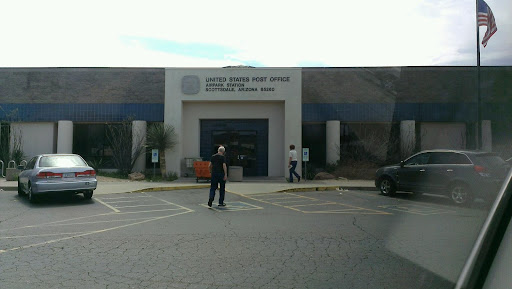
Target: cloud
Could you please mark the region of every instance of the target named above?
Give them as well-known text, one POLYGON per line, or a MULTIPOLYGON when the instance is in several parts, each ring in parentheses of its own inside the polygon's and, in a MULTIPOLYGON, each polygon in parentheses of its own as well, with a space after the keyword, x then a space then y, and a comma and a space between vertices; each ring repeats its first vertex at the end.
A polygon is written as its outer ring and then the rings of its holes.
MULTIPOLYGON (((88 66, 201 67, 241 65, 281 67, 320 66, 410 66, 433 65, 472 65, 476 64, 475 5, 466 1, 448 0, 400 0, 378 1, 318 0, 314 2, 262 0, 248 3, 232 0, 214 2, 202 0, 177 2, 148 0, 143 2, 91 0, 78 5, 74 2, 49 0, 45 1, 9 1, 4 8, 6 12, 0 20, 1 31, 0 66, 88 66)), ((512 28, 512 4, 508 1, 487 0, 495 13, 498 30, 481 54, 483 64, 500 63, 511 66, 510 55, 512 28)))

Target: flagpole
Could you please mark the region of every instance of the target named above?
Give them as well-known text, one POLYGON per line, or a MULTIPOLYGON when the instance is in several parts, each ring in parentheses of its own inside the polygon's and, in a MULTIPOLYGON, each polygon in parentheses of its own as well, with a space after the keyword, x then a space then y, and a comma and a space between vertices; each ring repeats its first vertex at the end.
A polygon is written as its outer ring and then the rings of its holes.
POLYGON ((481 107, 480 109, 481 104, 480 81, 480 54, 479 31, 478 14, 478 10, 479 0, 476 0, 476 29, 477 35, 476 39, 477 49, 477 116, 476 145, 476 149, 481 149, 482 138, 481 137, 482 132, 481 123, 481 107))

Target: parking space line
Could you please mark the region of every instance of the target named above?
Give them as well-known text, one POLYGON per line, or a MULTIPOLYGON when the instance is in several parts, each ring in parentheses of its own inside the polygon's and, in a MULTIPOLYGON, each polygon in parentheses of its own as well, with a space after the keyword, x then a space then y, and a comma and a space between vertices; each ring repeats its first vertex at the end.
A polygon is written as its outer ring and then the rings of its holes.
POLYGON ((305 201, 309 202, 312 200, 308 199, 300 199, 302 200, 288 201, 284 201, 276 202, 274 203, 281 204, 296 203, 303 202, 307 202, 305 201))
POLYGON ((409 204, 405 203, 407 204, 395 205, 386 205, 378 206, 381 208, 402 212, 425 216, 439 214, 457 213, 453 210, 448 210, 443 208, 439 208, 421 205, 419 204, 409 204))
POLYGON ((86 225, 91 224, 110 223, 117 222, 132 221, 145 220, 155 218, 153 217, 147 217, 149 218, 144 218, 124 219, 111 220, 101 221, 81 222, 71 223, 67 223, 41 225, 40 225, 35 228, 50 227, 60 227, 74 225, 86 225))
POLYGON ((4 237, 0 237, 0 239, 17 239, 33 237, 44 237, 55 236, 64 235, 81 234, 86 232, 71 232, 69 233, 62 233, 48 234, 30 235, 12 236, 4 237))
POLYGON ((356 213, 364 215, 374 215, 391 214, 389 213, 383 213, 379 211, 373 211, 367 212, 368 210, 361 211, 360 209, 347 209, 343 210, 338 210, 318 211, 303 211, 303 213, 307 214, 311 214, 330 213, 340 214, 349 213, 356 213))
POLYGON ((165 216, 158 217, 129 224, 122 225, 114 227, 102 229, 94 231, 87 232, 67 237, 60 238, 43 242, 37 243, 16 247, 9 249, 0 250, 0 254, 7 252, 25 249, 55 243, 60 241, 69 240, 75 238, 101 233, 119 229, 142 224, 149 222, 163 219, 189 213, 194 211, 189 209, 187 210, 189 211, 181 212, 165 216))
POLYGON ((144 198, 149 198, 153 196, 145 195, 141 195, 143 196, 134 196, 118 197, 112 198, 108 197, 104 198, 106 197, 101 197, 101 199, 106 200, 112 200, 123 199, 127 199, 144 198))
POLYGON ((169 204, 150 204, 148 205, 137 205, 129 206, 125 206, 115 207, 118 209, 129 208, 144 207, 161 206, 169 206, 169 204))
POLYGON ((108 208, 109 208, 115 212, 115 213, 119 213, 120 211, 112 206, 106 203, 100 199, 96 198, 95 199, 95 200, 102 204, 108 208))
POLYGON ((241 211, 256 210, 260 210, 265 208, 261 207, 251 204, 245 202, 237 201, 239 202, 230 203, 230 205, 226 207, 210 207, 203 203, 199 205, 214 210, 218 212, 226 212, 241 211), (239 203, 241 204, 241 206, 236 204, 239 203))
MULTIPOLYGON (((261 193, 251 194, 251 196, 267 196, 271 195, 269 196, 276 195, 281 195, 284 193, 282 192, 275 192, 273 193, 261 193)), ((236 194, 238 194, 237 192, 236 194)))
POLYGON ((143 196, 133 196, 117 198, 95 198, 94 200, 112 210, 113 212, 104 213, 79 217, 39 224, 7 229, 0 229, 0 232, 12 231, 12 232, 24 229, 37 230, 44 230, 44 227, 51 227, 74 228, 68 226, 117 223, 119 226, 110 227, 96 230, 77 232, 67 232, 48 234, 38 234, 6 236, 1 237, 0 239, 42 238, 49 237, 58 237, 54 239, 6 249, 0 249, 0 254, 2 253, 35 247, 86 236, 146 223, 193 212, 195 211, 186 207, 149 195, 143 196), (168 206, 168 208, 155 210, 133 211, 123 212, 111 205, 110 201, 125 199, 125 201, 116 201, 126 203, 135 201, 138 199, 143 202, 140 198, 149 198, 159 201, 160 203, 150 205, 128 206, 123 207, 143 207, 168 206), (162 213, 166 215, 155 217, 147 217, 124 219, 120 218, 121 215, 149 213, 162 213), (111 218, 113 215, 115 219, 99 220, 96 218, 101 217, 111 218), (91 219, 94 221, 88 221, 85 219, 91 219))
MULTIPOLYGON (((109 204, 126 203, 132 203, 137 202, 140 200, 132 199, 131 200, 121 201, 108 201, 109 204)), ((149 197, 144 197, 147 198, 149 197)))
POLYGON ((274 198, 266 198, 264 199, 268 201, 281 200, 296 199, 298 198, 303 199, 307 199, 307 198, 300 196, 288 196, 290 197, 274 198))
POLYGON ((328 202, 326 203, 313 203, 298 205, 293 205, 288 207, 300 207, 311 206, 328 205, 335 205, 338 203, 328 202))
POLYGON ((373 215, 377 214, 384 215, 390 215, 393 213, 377 210, 359 207, 337 202, 327 202, 323 200, 305 196, 303 196, 287 192, 267 193, 246 195, 233 192, 229 192, 252 200, 277 206, 304 213, 346 213, 369 214, 373 215), (312 211, 308 211, 299 208, 306 208, 310 206, 321 206, 319 205, 330 206, 337 206, 348 207, 349 209, 338 210, 338 209, 319 211, 321 210, 312 211), (309 201, 310 203, 302 205, 292 205, 292 203, 302 202, 309 201), (280 198, 275 198, 278 196, 287 196, 280 198), (282 200, 279 202, 274 202, 274 200, 282 200), (286 199, 290 199, 287 203, 286 199))
POLYGON ((168 201, 152 196, 150 197, 152 197, 163 202, 168 204, 173 205, 186 210, 191 210, 187 208, 182 206, 168 201))

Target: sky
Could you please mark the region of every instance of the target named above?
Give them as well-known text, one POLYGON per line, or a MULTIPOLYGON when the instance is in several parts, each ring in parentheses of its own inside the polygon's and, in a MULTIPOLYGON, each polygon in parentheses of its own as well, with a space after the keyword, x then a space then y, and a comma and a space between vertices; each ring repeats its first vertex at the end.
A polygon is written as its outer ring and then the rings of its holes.
MULTIPOLYGON (((105 0, 71 1, 41 1, 7 0, 2 2, 0 16, 0 67, 219 67, 243 65, 258 67, 364 67, 387 66, 476 66, 477 59, 475 0, 328 0, 303 1, 275 0, 241 1, 235 0, 151 1, 113 1, 105 0)), ((512 0, 485 0, 494 13, 498 29, 480 53, 482 66, 512 66, 512 0)), ((480 27, 480 39, 484 34, 487 27, 480 27)))

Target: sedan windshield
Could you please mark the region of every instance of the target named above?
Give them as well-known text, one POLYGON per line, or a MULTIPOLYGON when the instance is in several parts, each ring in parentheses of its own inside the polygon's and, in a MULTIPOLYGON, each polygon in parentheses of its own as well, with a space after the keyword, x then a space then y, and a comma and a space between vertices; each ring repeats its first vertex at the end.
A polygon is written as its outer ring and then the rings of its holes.
POLYGON ((46 156, 42 157, 39 163, 39 167, 72 167, 87 166, 87 165, 83 160, 83 159, 78 156, 72 155, 66 155, 62 156, 46 156))

